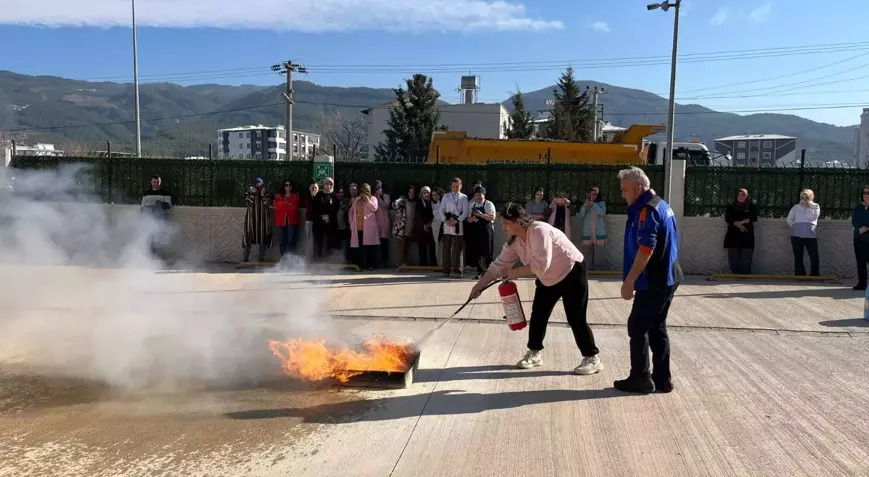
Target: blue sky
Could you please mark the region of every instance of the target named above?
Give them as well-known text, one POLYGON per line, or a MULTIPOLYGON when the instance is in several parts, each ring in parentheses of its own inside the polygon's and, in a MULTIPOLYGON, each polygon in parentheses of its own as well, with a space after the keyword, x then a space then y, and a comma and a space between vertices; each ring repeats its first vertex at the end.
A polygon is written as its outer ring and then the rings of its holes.
MULTIPOLYGON (((527 92, 553 84, 563 67, 573 64, 579 78, 668 94, 673 12, 647 11, 643 0, 578 1, 572 0, 252 0, 227 3, 201 0, 138 0, 140 74, 143 82, 170 80, 178 83, 275 84, 281 81, 267 66, 288 58, 309 66, 307 79, 323 85, 393 87, 414 72, 430 73, 447 101, 457 101, 459 77, 467 70, 481 75, 481 101, 501 101, 517 86, 527 92), (621 57, 646 59, 612 61, 621 57)), ((859 123, 860 105, 869 106, 869 37, 866 33, 869 4, 866 0, 837 0, 826 4, 807 0, 684 0, 680 29, 680 54, 686 55, 679 67, 677 95, 680 101, 728 111, 800 109, 792 113, 841 126, 859 123), (737 59, 724 61, 716 52, 734 52, 737 59), (843 44, 829 49, 816 45, 843 44)), ((0 24, 0 68, 27 74, 47 74, 81 79, 129 81, 132 76, 129 0, 6 0, 0 24)))

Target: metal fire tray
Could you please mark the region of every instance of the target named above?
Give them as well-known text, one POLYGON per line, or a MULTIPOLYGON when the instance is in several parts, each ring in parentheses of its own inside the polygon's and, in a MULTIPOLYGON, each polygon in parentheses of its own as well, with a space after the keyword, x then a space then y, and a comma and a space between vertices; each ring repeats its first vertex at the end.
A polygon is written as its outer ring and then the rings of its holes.
POLYGON ((410 367, 404 371, 390 372, 386 371, 370 370, 364 371, 360 374, 352 377, 346 382, 337 384, 338 386, 343 387, 376 388, 385 389, 405 389, 410 387, 413 382, 414 375, 418 369, 421 352, 417 351, 413 354, 410 367))

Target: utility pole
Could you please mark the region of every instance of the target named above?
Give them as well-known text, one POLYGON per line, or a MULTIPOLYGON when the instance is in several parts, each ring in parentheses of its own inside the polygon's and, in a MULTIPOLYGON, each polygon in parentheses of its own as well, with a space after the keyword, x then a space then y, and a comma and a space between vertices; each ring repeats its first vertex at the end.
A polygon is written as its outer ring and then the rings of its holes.
POLYGON ((293 126, 293 107, 294 101, 293 97, 292 76, 293 72, 307 73, 306 67, 288 60, 280 64, 273 65, 272 70, 286 76, 286 92, 281 94, 286 102, 286 131, 287 135, 286 142, 286 160, 292 160, 293 126))
POLYGON ((136 129, 136 151, 137 157, 141 157, 142 153, 141 144, 141 132, 140 109, 139 91, 138 68, 137 45, 137 31, 135 13, 135 0, 131 0, 132 8, 132 21, 133 43, 133 62, 134 84, 134 97, 135 107, 136 129))
POLYGON ((646 9, 650 10, 660 9, 666 12, 671 8, 674 8, 674 24, 670 80, 669 101, 667 127, 667 143, 664 168, 665 174, 665 200, 670 201, 670 196, 669 185, 671 181, 671 164, 673 157, 675 138, 675 101, 678 45, 679 20, 681 0, 668 0, 661 3, 649 4, 646 9))
MULTIPOLYGON (((598 142, 601 132, 602 128, 600 128, 598 116, 598 105, 599 95, 605 93, 605 88, 596 86, 594 86, 593 90, 593 108, 594 112, 593 135, 593 142, 598 142)), ((587 85, 586 90, 592 90, 587 85)))
POLYGON ((142 157, 142 121, 139 116, 139 42, 136 36, 136 0, 129 0, 133 7, 133 96, 135 96, 136 108, 136 157, 142 157))

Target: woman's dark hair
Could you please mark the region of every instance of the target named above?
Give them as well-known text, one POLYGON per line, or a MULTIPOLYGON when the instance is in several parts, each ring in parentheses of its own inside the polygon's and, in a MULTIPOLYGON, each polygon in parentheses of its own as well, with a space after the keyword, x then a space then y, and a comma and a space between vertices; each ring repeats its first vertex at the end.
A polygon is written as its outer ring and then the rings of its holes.
POLYGON ((865 190, 869 189, 869 184, 865 185, 863 185, 860 190, 861 190, 860 200, 862 200, 862 195, 865 190))
MULTIPOLYGON (((501 214, 501 219, 511 221, 524 228, 529 227, 535 220, 527 215, 524 209, 519 203, 509 202, 503 207, 501 214)), ((513 243, 515 236, 510 236, 507 241, 508 245, 513 243)))
POLYGON ((604 201, 600 187, 596 186, 592 186, 588 191, 589 194, 593 191, 597 191, 597 195, 594 201, 596 203, 604 201))
POLYGON ((736 190, 734 197, 734 206, 740 208, 747 211, 750 207, 748 190, 744 188, 740 188, 736 190), (740 204, 739 199, 739 193, 745 189, 746 195, 746 200, 740 204))
POLYGON ((282 194, 284 191, 284 186, 287 184, 291 185, 290 186, 290 191, 291 193, 295 191, 295 186, 294 182, 288 179, 287 179, 282 182, 280 188, 279 186, 279 190, 282 194))
POLYGON ((436 186, 431 189, 431 194, 437 193, 439 198, 439 201, 444 199, 443 198, 444 196, 444 192, 443 188, 436 186))
MULTIPOLYGON (((536 187, 533 192, 531 196, 531 198, 533 201, 535 197, 537 192, 545 193, 544 188, 542 187, 536 187)), ((541 200, 545 201, 545 197, 541 200)))

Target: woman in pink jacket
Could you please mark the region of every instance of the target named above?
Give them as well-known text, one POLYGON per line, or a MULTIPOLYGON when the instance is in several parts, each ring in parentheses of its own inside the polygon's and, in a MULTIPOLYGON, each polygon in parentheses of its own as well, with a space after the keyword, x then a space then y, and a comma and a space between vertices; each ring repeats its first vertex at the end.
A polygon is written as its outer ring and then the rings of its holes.
POLYGON ((360 187, 359 196, 354 199, 349 211, 349 224, 351 229, 350 246, 355 256, 356 263, 360 268, 371 270, 377 267, 377 256, 380 243, 380 237, 377 214, 379 209, 378 199, 373 197, 370 185, 366 183, 360 187))
POLYGON ((392 233, 391 229, 389 211, 391 207, 391 199, 389 194, 385 193, 382 182, 378 179, 375 183, 373 195, 378 201, 377 221, 378 225, 380 250, 382 255, 381 259, 383 266, 388 267, 390 258, 390 238, 392 233))

